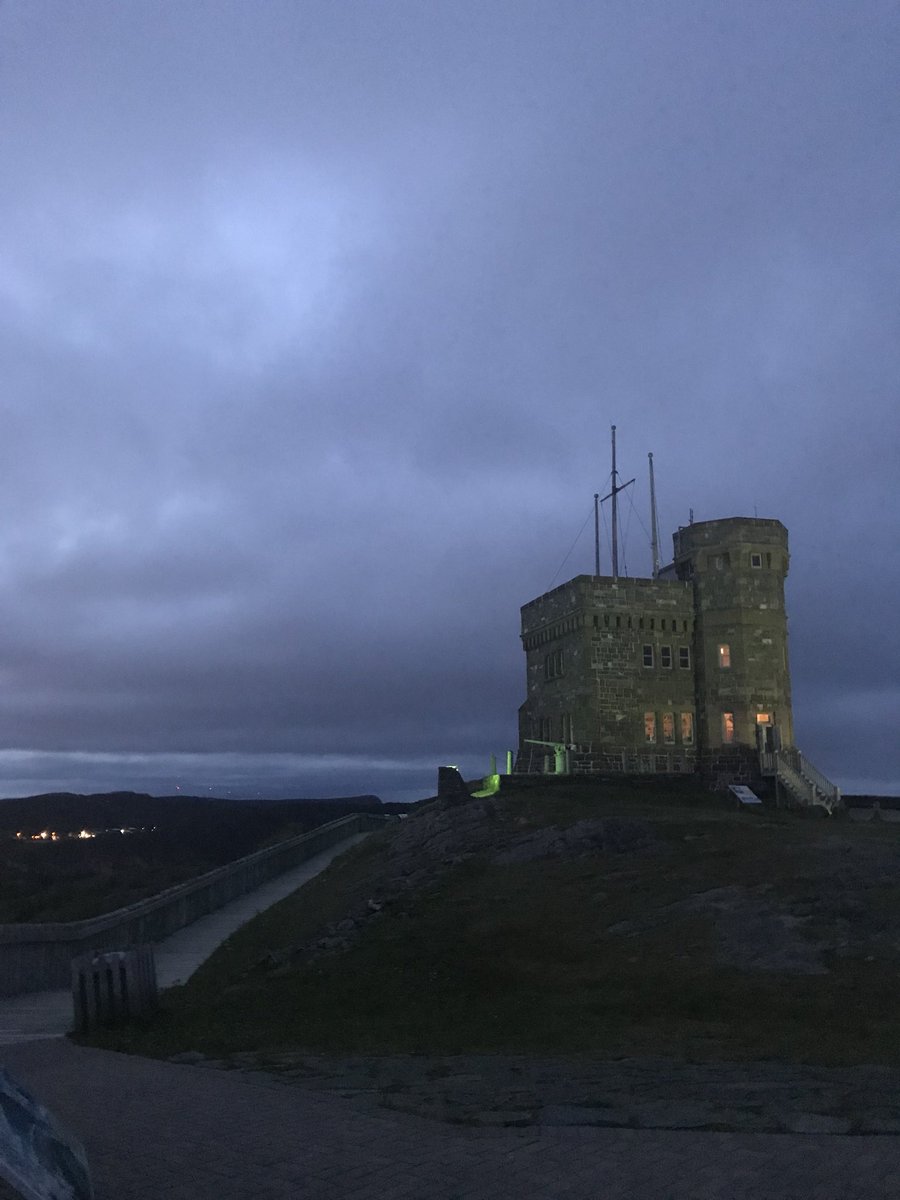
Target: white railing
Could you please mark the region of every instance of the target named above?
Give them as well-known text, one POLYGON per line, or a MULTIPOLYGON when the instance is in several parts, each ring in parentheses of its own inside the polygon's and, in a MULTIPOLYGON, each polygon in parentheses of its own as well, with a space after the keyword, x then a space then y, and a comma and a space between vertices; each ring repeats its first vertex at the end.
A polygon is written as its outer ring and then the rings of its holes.
POLYGON ((800 773, 807 779, 827 798, 831 800, 834 806, 841 804, 841 790, 829 780, 798 751, 798 755, 800 762, 800 773))
POLYGON ((817 805, 825 808, 829 813, 841 805, 841 790, 829 780, 795 748, 790 747, 775 751, 761 751, 759 756, 761 773, 766 776, 773 776, 790 791, 796 800, 805 805, 817 805))

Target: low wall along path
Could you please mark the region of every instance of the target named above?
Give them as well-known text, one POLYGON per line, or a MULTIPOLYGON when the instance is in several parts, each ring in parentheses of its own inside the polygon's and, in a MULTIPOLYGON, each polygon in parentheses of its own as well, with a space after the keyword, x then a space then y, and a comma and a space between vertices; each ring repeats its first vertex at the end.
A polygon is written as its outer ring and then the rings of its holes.
POLYGON ((0 925, 0 997, 70 987, 72 959, 89 951, 115 949, 137 943, 157 943, 336 844, 383 827, 388 817, 370 813, 358 813, 336 820, 294 838, 259 851, 127 907, 94 918, 66 923, 0 925))

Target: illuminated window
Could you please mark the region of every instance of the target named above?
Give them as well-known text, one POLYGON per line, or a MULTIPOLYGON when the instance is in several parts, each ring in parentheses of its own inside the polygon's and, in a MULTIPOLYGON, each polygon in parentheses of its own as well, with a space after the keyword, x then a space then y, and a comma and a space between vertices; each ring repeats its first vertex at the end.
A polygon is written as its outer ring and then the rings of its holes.
POLYGON ((647 668, 652 668, 654 664, 654 659, 653 646, 650 644, 643 644, 643 666, 647 668))
POLYGON ((722 735, 724 743, 729 744, 734 742, 734 714, 731 712, 724 712, 722 715, 722 735))
POLYGON ((662 726, 663 728, 663 742, 666 744, 674 744, 675 740, 675 724, 674 713, 667 712, 663 714, 662 726))
POLYGON ((671 646, 663 645, 660 649, 661 666, 669 670, 673 664, 671 646))
POLYGON ((694 723, 693 714, 689 712, 683 712, 681 715, 681 739, 683 744, 688 745, 693 744, 694 740, 694 723))
POLYGON ((752 568, 762 568, 762 553, 751 553, 750 558, 750 564, 752 568))
POLYGON ((645 712, 644 717, 644 726, 645 742, 653 745, 656 741, 656 717, 654 712, 645 712))
POLYGON ((756 716, 756 723, 759 725, 766 725, 770 723, 769 713, 758 713, 756 716))
POLYGON ((731 668, 731 656, 729 644, 719 644, 717 653, 718 655, 718 664, 720 668, 731 668))
POLYGON ((690 648, 685 646, 679 647, 679 667, 682 669, 690 669, 690 648))

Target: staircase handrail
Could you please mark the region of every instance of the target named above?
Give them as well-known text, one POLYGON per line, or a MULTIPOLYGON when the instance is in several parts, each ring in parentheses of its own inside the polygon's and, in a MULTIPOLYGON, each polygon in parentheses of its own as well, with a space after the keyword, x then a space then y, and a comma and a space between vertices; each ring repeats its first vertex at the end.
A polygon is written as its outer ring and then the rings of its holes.
POLYGON ((799 750, 798 755, 800 762, 800 773, 811 782, 827 797, 836 803, 840 802, 841 796, 840 789, 835 785, 814 766, 809 761, 799 750))
POLYGON ((818 794, 814 785, 809 781, 805 779, 782 752, 777 752, 776 759, 778 780, 794 793, 797 799, 806 804, 816 804, 818 800, 818 794))

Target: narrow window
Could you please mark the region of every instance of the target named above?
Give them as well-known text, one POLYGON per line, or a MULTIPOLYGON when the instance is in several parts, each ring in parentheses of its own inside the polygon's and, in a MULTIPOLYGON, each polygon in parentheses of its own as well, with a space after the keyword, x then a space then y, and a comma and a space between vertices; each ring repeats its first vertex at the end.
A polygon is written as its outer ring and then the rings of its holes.
POLYGON ((719 644, 717 653, 718 657, 718 664, 721 669, 731 668, 731 656, 729 644, 719 644))
POLYGON ((671 669, 673 663, 671 646, 667 645, 663 645, 660 649, 661 668, 671 669))
POLYGON ((639 629, 643 629, 644 627, 644 618, 640 616, 638 624, 639 629))
POLYGON ((750 564, 752 568, 758 569, 762 567, 762 553, 751 553, 750 558, 750 564))
POLYGON ((694 743, 694 724, 693 713, 684 711, 681 715, 681 739, 683 744, 690 745, 694 743))
POLYGON ((608 614, 604 616, 604 626, 607 627, 609 626, 609 618, 608 614))
POLYGON ((546 679, 553 679, 563 674, 564 662, 563 652, 561 649, 550 653, 545 657, 544 664, 544 674, 546 679))
POLYGON ((681 646, 679 649, 679 667, 682 669, 690 669, 690 648, 686 646, 681 646))
POLYGON ((654 665, 654 659, 653 646, 650 644, 643 644, 643 666, 646 668, 652 668, 654 665))
POLYGON ((653 745, 656 741, 656 717, 654 712, 644 712, 644 730, 645 742, 653 745))
POLYGON ((722 715, 722 733, 723 743, 730 744, 734 742, 734 716, 733 712, 724 712, 722 715))
POLYGON ((663 714, 663 740, 665 744, 674 744, 675 740, 675 726, 674 713, 667 712, 663 714))
POLYGON ((666 621, 664 617, 663 619, 661 619, 660 625, 661 631, 665 631, 666 629, 666 621))
POLYGON ((620 628, 621 626, 621 616, 617 614, 616 619, 616 628, 620 628))
POLYGON ((650 622, 649 627, 651 631, 655 629, 655 618, 650 618, 650 622))

